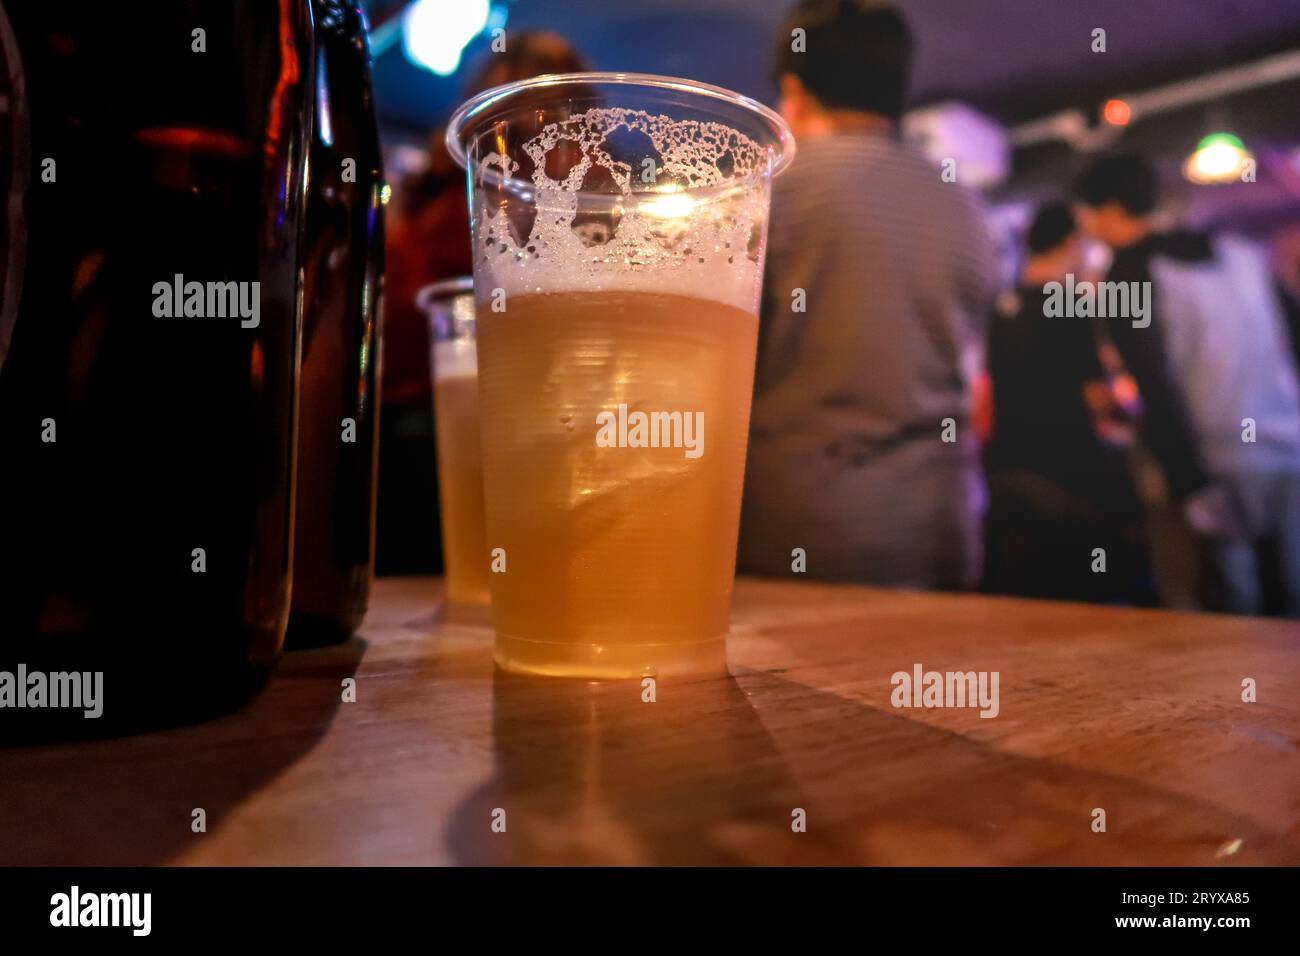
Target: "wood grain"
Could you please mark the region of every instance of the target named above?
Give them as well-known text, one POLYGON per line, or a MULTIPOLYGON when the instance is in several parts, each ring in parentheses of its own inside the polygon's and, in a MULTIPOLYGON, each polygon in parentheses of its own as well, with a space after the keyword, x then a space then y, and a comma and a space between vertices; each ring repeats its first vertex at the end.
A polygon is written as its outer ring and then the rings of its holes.
POLYGON ((514 677, 494 671, 489 629, 472 619, 440 620, 438 583, 432 579, 380 580, 361 636, 345 646, 289 655, 264 693, 237 714, 192 727, 122 739, 0 751, 0 864, 996 864, 1171 865, 1300 864, 1300 626, 1288 623, 968 596, 931 595, 816 584, 747 580, 738 582, 729 679, 659 683, 656 703, 643 703, 638 683, 595 684, 514 677), (999 671, 1000 714, 987 720, 971 709, 895 709, 890 675, 918 663, 930 670, 999 671), (357 702, 340 703, 340 682, 355 675, 357 702), (1258 702, 1240 700, 1245 677, 1258 681, 1258 702), (207 833, 191 832, 191 810, 206 810, 207 833), (1106 810, 1107 832, 1092 832, 1094 807, 1106 810), (807 833, 790 829, 794 809, 806 811, 807 833), (506 833, 490 827, 497 809, 505 811, 506 833))

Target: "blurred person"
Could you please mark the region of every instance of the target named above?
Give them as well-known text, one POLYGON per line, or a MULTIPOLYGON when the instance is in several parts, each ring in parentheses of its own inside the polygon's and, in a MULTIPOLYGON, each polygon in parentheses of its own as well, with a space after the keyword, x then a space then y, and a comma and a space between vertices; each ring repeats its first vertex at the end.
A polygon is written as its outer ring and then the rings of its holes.
MULTIPOLYGON (((428 166, 402 183, 390 216, 386 245, 385 322, 376 558, 377 574, 425 573, 442 570, 427 317, 414 305, 418 291, 430 282, 472 274, 469 216, 464 173, 452 160, 445 144, 445 128, 439 128, 430 137, 428 166)), ((490 54, 465 88, 466 99, 489 88, 548 73, 588 71, 587 61, 560 35, 550 32, 512 34, 505 52, 490 54)))
POLYGON ((775 181, 740 547, 741 569, 755 573, 790 574, 794 549, 803 549, 808 577, 917 588, 969 588, 978 584, 984 499, 978 440, 970 421, 972 386, 995 290, 996 249, 977 202, 963 187, 942 180, 939 168, 899 141, 898 129, 913 53, 913 40, 903 17, 892 8, 838 0, 809 0, 792 9, 778 36, 779 106, 799 145, 792 168, 775 181), (805 30, 806 53, 791 48, 793 29, 805 30))
POLYGON ((1139 386, 1145 408, 1142 433, 1191 529, 1198 535, 1205 559, 1197 589, 1203 607, 1242 614, 1265 611, 1270 589, 1276 592, 1276 609, 1300 617, 1300 385, 1267 253, 1243 238, 1154 228, 1159 189, 1153 168, 1139 156, 1126 154, 1099 158, 1079 178, 1076 188, 1081 226, 1115 251, 1107 281, 1150 284, 1150 325, 1142 328, 1122 319, 1108 323, 1108 330, 1139 386))
POLYGON ((1048 316, 1049 285, 1083 272, 1082 239, 1068 206, 1053 202, 1038 210, 1026 234, 1028 256, 1017 291, 1000 303, 991 326, 987 366, 992 380, 992 436, 984 454, 991 499, 988 523, 984 590, 1048 598, 1150 604, 1152 599, 1144 552, 1140 505, 1128 467, 1122 409, 1111 391, 1112 372, 1103 365, 1090 318, 1048 316), (1105 573, 1096 573, 1097 548, 1104 549, 1105 573))
POLYGON ((1300 226, 1296 226, 1274 236, 1274 243, 1277 250, 1277 264, 1279 297, 1282 303, 1292 347, 1298 367, 1300 367, 1300 226))

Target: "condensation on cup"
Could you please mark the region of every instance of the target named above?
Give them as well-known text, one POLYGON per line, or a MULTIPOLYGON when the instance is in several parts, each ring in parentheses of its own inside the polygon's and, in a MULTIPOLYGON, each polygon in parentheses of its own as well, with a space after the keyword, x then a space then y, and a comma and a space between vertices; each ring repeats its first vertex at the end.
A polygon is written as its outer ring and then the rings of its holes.
POLYGON ((450 152, 468 168, 477 319, 485 492, 496 661, 507 670, 583 679, 724 673, 751 397, 771 178, 793 158, 793 138, 777 114, 735 93, 690 81, 628 74, 571 74, 542 77, 489 91, 461 106, 448 130, 450 152))
POLYGON ((473 278, 465 277, 435 283, 420 290, 416 302, 429 321, 441 522, 447 601, 463 605, 486 605, 489 601, 489 554, 486 541, 483 488, 483 460, 480 443, 480 420, 473 278))

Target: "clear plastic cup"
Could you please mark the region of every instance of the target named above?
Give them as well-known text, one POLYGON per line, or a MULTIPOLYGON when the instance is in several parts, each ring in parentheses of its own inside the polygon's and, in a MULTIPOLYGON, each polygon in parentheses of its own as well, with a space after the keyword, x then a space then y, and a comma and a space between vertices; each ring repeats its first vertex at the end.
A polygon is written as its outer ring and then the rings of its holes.
POLYGON ((447 600, 461 605, 485 605, 489 603, 489 563, 484 514, 483 460, 480 443, 480 416, 473 280, 470 276, 435 283, 422 289, 415 300, 429 322, 442 539, 447 600))
POLYGON ((488 91, 464 104, 451 121, 447 140, 453 156, 467 167, 476 294, 485 493, 496 661, 507 670, 586 678, 715 673, 725 669, 771 179, 793 157, 792 135, 776 113, 735 93, 691 81, 631 74, 549 75, 488 91))

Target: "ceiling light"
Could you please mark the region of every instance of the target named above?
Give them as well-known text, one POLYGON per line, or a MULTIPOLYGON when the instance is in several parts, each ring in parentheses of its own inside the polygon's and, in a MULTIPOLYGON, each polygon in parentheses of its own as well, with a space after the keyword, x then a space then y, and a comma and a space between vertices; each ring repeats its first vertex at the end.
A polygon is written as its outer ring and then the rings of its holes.
POLYGON ((1244 170, 1253 157, 1240 138, 1225 132, 1216 132, 1203 138, 1184 164, 1184 176, 1196 184, 1217 184, 1240 180, 1244 170))
POLYGON ((490 4, 488 0, 416 0, 404 13, 402 23, 404 52, 409 60, 442 76, 449 76, 459 67, 462 53, 466 45, 485 28, 488 20, 490 4))

